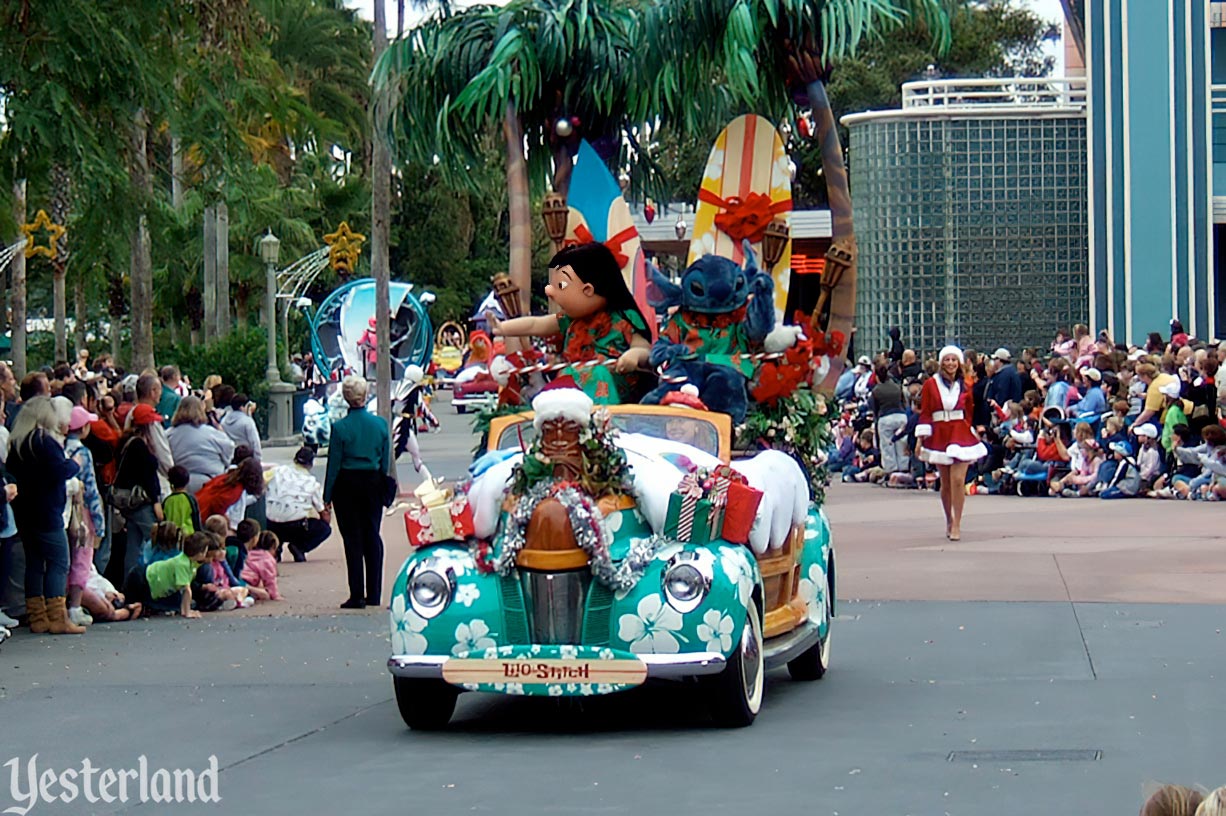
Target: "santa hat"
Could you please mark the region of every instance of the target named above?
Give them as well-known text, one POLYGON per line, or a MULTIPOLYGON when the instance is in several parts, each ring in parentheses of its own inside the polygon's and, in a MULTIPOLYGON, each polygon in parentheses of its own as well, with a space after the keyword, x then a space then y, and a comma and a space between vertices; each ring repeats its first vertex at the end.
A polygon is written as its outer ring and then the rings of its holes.
POLYGON ((671 392, 665 395, 661 401, 660 405, 676 405, 688 407, 697 410, 705 411, 709 410, 699 397, 699 389, 695 385, 688 383, 681 387, 679 391, 671 392))
POLYGON ((948 355, 953 355, 958 359, 959 363, 965 363, 964 355, 961 349, 954 345, 950 344, 943 347, 938 354, 938 362, 942 360, 948 355))
POLYGON ((592 398, 579 388, 572 377, 564 376, 556 379, 544 388, 532 401, 532 408, 535 413, 534 426, 538 431, 546 420, 562 418, 570 419, 583 425, 587 424, 594 404, 592 398))

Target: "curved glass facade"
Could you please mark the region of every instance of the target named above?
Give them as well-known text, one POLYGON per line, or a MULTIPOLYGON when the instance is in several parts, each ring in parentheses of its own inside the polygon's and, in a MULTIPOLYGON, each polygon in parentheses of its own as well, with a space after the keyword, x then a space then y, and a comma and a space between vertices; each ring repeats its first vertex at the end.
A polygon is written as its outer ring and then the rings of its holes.
POLYGON ((1057 328, 1088 321, 1089 311, 1086 122, 1081 110, 1045 111, 1032 117, 972 106, 931 111, 900 111, 849 116, 852 196, 858 247, 857 350, 865 354, 887 346, 888 329, 900 326, 905 344, 924 354, 949 342, 989 352, 1002 345, 1015 351, 1026 346, 1048 347, 1057 328))

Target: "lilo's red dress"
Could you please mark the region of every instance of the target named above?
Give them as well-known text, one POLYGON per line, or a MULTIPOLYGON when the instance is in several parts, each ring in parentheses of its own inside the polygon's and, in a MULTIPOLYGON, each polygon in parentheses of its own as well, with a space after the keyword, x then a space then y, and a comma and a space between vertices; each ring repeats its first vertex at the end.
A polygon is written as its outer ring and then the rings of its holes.
POLYGON ((971 389, 961 377, 949 388, 939 374, 925 381, 922 389, 919 420, 915 430, 917 441, 921 446, 920 459, 931 464, 946 465, 962 462, 973 462, 987 455, 987 449, 972 429, 973 402, 971 389))

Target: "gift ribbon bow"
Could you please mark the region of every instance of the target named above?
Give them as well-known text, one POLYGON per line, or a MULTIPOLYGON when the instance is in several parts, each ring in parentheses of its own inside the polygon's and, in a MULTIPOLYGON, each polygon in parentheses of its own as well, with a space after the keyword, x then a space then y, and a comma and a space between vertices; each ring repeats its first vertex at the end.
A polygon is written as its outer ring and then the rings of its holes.
POLYGON ((707 189, 699 189, 698 200, 716 206, 725 211, 715 215, 714 222, 716 227, 736 241, 747 239, 753 244, 761 241, 774 216, 792 210, 792 202, 790 197, 773 203, 768 195, 751 192, 743 199, 734 195, 725 200, 707 189))
MULTIPOLYGON (((631 240, 637 236, 637 231, 635 227, 631 226, 612 236, 602 242, 614 255, 618 263, 619 268, 625 268, 630 258, 622 252, 623 244, 631 240)), ((575 239, 568 239, 563 245, 570 246, 596 242, 593 235, 585 224, 579 224, 575 229, 575 239)))
POLYGON ((678 486, 677 491, 683 497, 689 499, 697 500, 703 498, 703 490, 697 476, 693 473, 689 473, 682 478, 678 486))

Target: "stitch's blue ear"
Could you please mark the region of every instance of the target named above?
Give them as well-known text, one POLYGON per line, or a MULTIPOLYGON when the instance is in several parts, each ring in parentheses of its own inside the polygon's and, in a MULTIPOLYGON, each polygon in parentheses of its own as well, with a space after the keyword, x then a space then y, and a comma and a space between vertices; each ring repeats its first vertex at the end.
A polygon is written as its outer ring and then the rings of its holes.
POLYGON ((668 280, 650 260, 647 264, 649 274, 647 296, 649 304, 660 314, 664 314, 671 307, 681 305, 681 297, 682 291, 680 287, 668 280))
POLYGON ((745 259, 744 268, 747 278, 752 280, 753 276, 757 273, 761 271, 757 261, 757 257, 753 250, 751 242, 747 239, 743 239, 742 248, 745 259))

